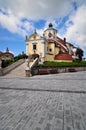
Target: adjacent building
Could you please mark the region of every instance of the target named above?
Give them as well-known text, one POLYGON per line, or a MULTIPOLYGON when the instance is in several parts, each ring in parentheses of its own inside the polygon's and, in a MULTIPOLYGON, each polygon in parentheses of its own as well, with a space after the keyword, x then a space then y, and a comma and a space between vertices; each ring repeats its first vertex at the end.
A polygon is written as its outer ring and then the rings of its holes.
POLYGON ((58 32, 55 28, 54 30, 53 26, 51 22, 46 30, 44 30, 43 35, 44 36, 40 36, 36 31, 36 29, 33 34, 28 37, 27 35, 26 38, 26 53, 29 57, 32 62, 37 56, 39 58, 40 62, 49 61, 64 62, 71 62, 75 59, 78 59, 79 57, 76 52, 77 51, 77 47, 75 47, 75 46, 71 44, 66 41, 66 38, 62 39, 59 37, 58 36, 58 32))
POLYGON ((14 58, 14 57, 13 53, 10 52, 8 48, 7 47, 5 52, 1 52, 0 50, 0 60, 10 60, 14 58))

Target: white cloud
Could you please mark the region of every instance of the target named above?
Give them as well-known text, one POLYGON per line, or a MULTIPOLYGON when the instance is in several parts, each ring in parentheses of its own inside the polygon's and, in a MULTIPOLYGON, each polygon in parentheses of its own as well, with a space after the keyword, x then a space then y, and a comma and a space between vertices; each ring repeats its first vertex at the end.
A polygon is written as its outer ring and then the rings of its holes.
MULTIPOLYGON (((46 19, 46 21, 48 20, 45 25, 42 29, 36 30, 39 32, 37 33, 42 33, 43 30, 48 27, 49 22, 52 22, 54 25, 54 27, 57 27, 57 24, 55 20, 52 19, 56 18, 63 17, 66 15, 70 14, 70 12, 74 10, 72 2, 76 2, 77 6, 81 6, 84 2, 85 5, 86 1, 84 0, 22 0, 24 1, 18 0, 0 0, 0 8, 7 14, 0 12, 0 23, 3 28, 5 28, 10 31, 10 32, 19 34, 23 36, 27 35, 27 34, 33 30, 34 30, 35 27, 34 26, 30 20, 33 20, 34 22, 40 19, 46 19), (24 21, 23 21, 21 20, 25 18, 28 20, 24 21)), ((69 27, 69 31, 73 30, 75 29, 71 29, 76 27, 73 26, 69 27)), ((77 21, 72 19, 75 17, 74 16, 71 18, 74 23, 77 21)), ((67 36, 71 38, 70 35, 66 34, 67 36)), ((81 12, 80 16, 80 18, 82 14, 81 12)), ((77 14, 76 15, 78 18, 77 14)), ((83 26, 82 24, 81 26, 83 26)), ((80 29, 81 31, 81 28, 80 29)), ((78 33, 77 34, 78 36, 78 33)), ((73 37, 72 38, 73 40, 73 37)))
POLYGON ((31 22, 26 21, 24 22, 16 16, 11 13, 9 15, 7 14, 3 14, 1 11, 0 14, 0 23, 3 28, 5 28, 12 33, 16 33, 21 35, 24 36, 28 34, 29 30, 32 30, 33 28, 33 26, 29 23, 31 22))
POLYGON ((81 46, 79 47, 85 47, 86 45, 86 12, 85 14, 86 10, 86 6, 84 5, 80 7, 79 8, 76 12, 76 13, 71 16, 70 17, 69 21, 67 21, 67 26, 66 24, 67 28, 67 31, 65 35, 67 37, 67 41, 68 39, 70 42, 70 40, 78 44, 79 45, 81 46), (70 23, 70 20, 73 24, 72 25, 68 24, 70 23))
POLYGON ((6 11, 12 10, 11 11, 12 13, 17 15, 19 17, 26 17, 30 19, 35 19, 37 20, 41 18, 48 18, 52 17, 50 18, 62 16, 66 13, 67 15, 68 13, 71 9, 72 7, 70 3, 74 0, 68 1, 70 0, 53 0, 55 1, 51 0, 22 0, 24 1, 18 0, 3 0, 5 1, 0 0, 0 7, 2 7, 6 9, 6 11))
POLYGON ((17 17, 15 17, 12 15, 5 15, 2 13, 0 13, 0 23, 3 27, 4 25, 4 29, 6 27, 8 30, 14 33, 17 29, 17 28, 16 24, 20 22, 18 21, 17 17))

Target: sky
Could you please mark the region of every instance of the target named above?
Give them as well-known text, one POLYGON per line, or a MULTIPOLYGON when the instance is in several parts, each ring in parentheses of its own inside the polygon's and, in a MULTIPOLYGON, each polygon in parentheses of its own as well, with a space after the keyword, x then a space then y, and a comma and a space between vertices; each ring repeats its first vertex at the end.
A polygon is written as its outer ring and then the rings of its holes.
POLYGON ((42 36, 45 29, 48 28, 49 23, 52 23, 54 28, 58 30, 57 36, 58 36, 63 39, 65 37, 66 37, 66 41, 69 42, 75 46, 80 48, 83 49, 84 53, 84 57, 86 58, 86 0, 0 0, 0 51, 5 51, 7 47, 9 48, 10 52, 12 52, 15 56, 21 54, 23 51, 24 53, 26 48, 25 43, 25 37, 30 35, 35 32, 34 31, 36 28, 37 33, 42 36))

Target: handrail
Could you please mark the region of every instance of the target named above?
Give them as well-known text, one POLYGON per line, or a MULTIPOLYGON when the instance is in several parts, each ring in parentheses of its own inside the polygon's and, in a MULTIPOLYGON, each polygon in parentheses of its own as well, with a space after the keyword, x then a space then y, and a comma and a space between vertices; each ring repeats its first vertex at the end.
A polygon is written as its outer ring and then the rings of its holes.
POLYGON ((36 58, 29 67, 31 69, 38 64, 38 58, 36 58))

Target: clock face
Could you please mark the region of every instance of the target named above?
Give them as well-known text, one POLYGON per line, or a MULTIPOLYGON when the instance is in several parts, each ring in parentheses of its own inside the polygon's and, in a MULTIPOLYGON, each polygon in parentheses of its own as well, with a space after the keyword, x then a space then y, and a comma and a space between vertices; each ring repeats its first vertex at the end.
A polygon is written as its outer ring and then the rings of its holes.
POLYGON ((49 32, 48 36, 51 37, 52 37, 52 33, 49 32))

